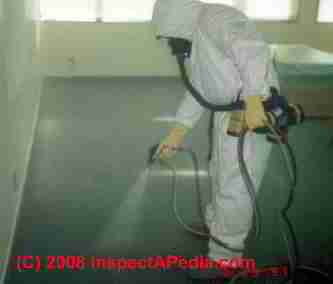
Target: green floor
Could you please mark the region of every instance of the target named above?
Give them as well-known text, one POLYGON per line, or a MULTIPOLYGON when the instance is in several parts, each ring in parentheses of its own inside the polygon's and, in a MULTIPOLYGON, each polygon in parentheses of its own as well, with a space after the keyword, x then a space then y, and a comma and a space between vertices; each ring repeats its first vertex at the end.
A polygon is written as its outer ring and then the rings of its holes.
MULTIPOLYGON (((174 255, 190 257, 205 252, 206 243, 187 234, 177 223, 173 215, 170 185, 170 175, 163 169, 156 167, 146 185, 140 177, 144 169, 148 148, 167 133, 168 126, 151 121, 155 117, 174 113, 183 94, 183 87, 180 81, 172 78, 58 79, 50 78, 45 81, 38 126, 16 236, 13 255, 51 256, 55 255, 127 257, 140 257, 174 255)), ((295 192, 293 207, 288 213, 298 239, 301 263, 320 265, 323 269, 332 266, 333 248, 333 220, 332 215, 333 183, 333 132, 331 128, 313 122, 291 130, 290 139, 297 161, 299 182, 295 192)), ((287 252, 279 227, 278 210, 285 204, 288 192, 288 178, 279 150, 276 146, 270 158, 270 164, 260 191, 259 201, 263 218, 263 233, 260 241, 249 245, 245 256, 257 259, 257 266, 287 263, 287 252)), ((100 271, 64 273, 20 273, 12 269, 5 283, 93 283, 170 283, 187 283, 184 273, 170 271, 162 274, 156 271, 123 273, 112 271, 100 271)), ((180 189, 179 204, 182 215, 189 224, 199 221, 196 199, 193 189, 193 173, 190 160, 179 155, 173 163, 182 171, 178 184, 180 189)), ((208 113, 185 141, 197 152, 203 171, 207 154, 207 129, 208 113)), ((203 189, 207 191, 209 187, 207 179, 202 179, 203 189)))

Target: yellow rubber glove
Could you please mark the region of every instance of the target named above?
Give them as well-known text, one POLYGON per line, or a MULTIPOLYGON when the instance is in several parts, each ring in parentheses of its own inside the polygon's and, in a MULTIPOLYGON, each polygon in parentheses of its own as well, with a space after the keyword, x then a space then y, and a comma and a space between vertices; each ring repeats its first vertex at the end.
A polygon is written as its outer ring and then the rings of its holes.
POLYGON ((178 125, 172 129, 167 137, 163 140, 158 149, 157 154, 159 158, 163 160, 170 159, 176 152, 174 148, 181 146, 187 133, 190 129, 186 127, 181 125, 178 125))
POLYGON ((245 98, 246 107, 245 114, 245 120, 248 128, 251 130, 262 127, 265 127, 265 122, 267 121, 267 117, 266 117, 263 104, 263 100, 261 96, 249 96, 245 98))

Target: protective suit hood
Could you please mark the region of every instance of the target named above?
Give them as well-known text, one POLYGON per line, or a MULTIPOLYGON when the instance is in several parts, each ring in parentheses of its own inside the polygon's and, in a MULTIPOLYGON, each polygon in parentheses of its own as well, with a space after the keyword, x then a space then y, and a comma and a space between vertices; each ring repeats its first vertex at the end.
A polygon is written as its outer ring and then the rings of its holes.
POLYGON ((157 0, 155 4, 153 13, 152 22, 156 29, 156 36, 169 37, 174 37, 192 40, 192 36, 197 26, 198 21, 199 17, 201 11, 205 4, 196 0, 157 0))

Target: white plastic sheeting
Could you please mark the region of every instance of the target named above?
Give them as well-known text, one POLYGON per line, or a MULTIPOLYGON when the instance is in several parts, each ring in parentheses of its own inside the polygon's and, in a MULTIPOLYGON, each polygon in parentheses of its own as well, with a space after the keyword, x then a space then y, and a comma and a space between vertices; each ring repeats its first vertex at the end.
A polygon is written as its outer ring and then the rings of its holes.
POLYGON ((272 49, 275 59, 279 73, 279 74, 284 76, 289 75, 300 75, 298 76, 308 75, 333 76, 333 54, 327 53, 310 47, 305 45, 272 45, 272 49))

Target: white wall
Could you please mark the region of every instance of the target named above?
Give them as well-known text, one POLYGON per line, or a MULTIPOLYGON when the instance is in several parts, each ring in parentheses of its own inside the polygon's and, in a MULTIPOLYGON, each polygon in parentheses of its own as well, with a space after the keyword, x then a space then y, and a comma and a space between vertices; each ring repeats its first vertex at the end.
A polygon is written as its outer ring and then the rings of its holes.
MULTIPOLYGON (((155 40, 150 23, 140 23, 122 24, 47 22, 42 25, 42 51, 44 72, 49 75, 72 76, 80 75, 87 76, 125 76, 176 75, 178 71, 174 59, 170 58, 169 51, 166 47, 161 48, 160 43, 155 40)), ((258 29, 262 31, 268 41, 272 43, 303 43, 324 50, 333 52, 333 24, 316 24, 318 0, 300 0, 300 13, 298 19, 294 22, 275 23, 269 22, 258 22, 258 29)))
POLYGON ((2 54, 5 58, 5 62, 1 76, 7 89, 1 93, 1 97, 5 96, 7 100, 5 107, 9 110, 7 116, 7 129, 9 133, 9 140, 10 146, 7 152, 10 158, 7 167, 9 178, 9 183, 8 190, 1 189, 0 195, 1 206, 2 210, 5 210, 6 218, 1 215, 1 224, 5 228, 1 230, 0 256, 8 255, 10 244, 8 239, 12 236, 17 212, 22 195, 27 170, 37 117, 41 91, 41 80, 38 53, 38 44, 37 40, 38 28, 38 24, 36 14, 39 11, 38 0, 15 0, 5 1, 1 0, 3 3, 3 20, 2 31, 3 47, 2 54))
POLYGON ((9 152, 10 130, 8 115, 8 100, 7 83, 5 79, 5 73, 6 69, 5 62, 5 47, 4 47, 6 40, 4 36, 5 27, 4 26, 5 20, 3 10, 3 0, 0 0, 0 76, 0 225, 0 279, 1 277, 1 272, 4 267, 3 256, 5 256, 8 245, 10 227, 10 223, 8 221, 13 213, 13 201, 11 193, 9 173, 9 152))
POLYGON ((35 21, 36 15, 36 0, 11 0, 11 18, 9 21, 9 33, 7 61, 9 75, 8 82, 9 100, 11 111, 11 118, 14 123, 13 140, 15 163, 12 169, 17 171, 18 183, 20 187, 24 182, 26 165, 29 154, 27 147, 29 148, 32 140, 32 133, 36 110, 38 106, 41 86, 40 81, 40 71, 38 53, 38 47, 36 39, 36 35, 38 31, 38 22, 35 21))

